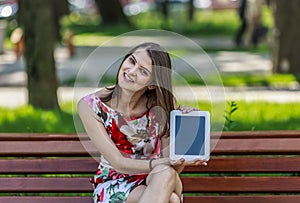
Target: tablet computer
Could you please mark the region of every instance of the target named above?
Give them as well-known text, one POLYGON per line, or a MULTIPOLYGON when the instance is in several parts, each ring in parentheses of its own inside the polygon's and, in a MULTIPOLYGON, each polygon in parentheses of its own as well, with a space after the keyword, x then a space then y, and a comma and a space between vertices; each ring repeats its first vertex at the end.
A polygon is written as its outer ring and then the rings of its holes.
POLYGON ((189 113, 183 113, 179 110, 172 110, 170 116, 170 160, 178 160, 183 157, 186 160, 192 160, 198 158, 205 160, 209 160, 210 154, 210 116, 209 112, 205 111, 193 111, 189 113))

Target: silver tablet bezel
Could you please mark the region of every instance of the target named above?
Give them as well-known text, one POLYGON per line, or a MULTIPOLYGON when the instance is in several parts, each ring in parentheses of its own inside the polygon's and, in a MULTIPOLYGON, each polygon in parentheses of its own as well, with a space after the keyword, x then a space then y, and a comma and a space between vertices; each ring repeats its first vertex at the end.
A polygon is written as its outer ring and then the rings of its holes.
POLYGON ((171 160, 178 160, 182 158, 186 160, 200 159, 208 161, 210 157, 210 113, 207 111, 193 111, 189 113, 182 113, 182 111, 178 110, 172 110, 170 116, 170 140, 169 155, 171 160), (204 140, 205 148, 204 155, 181 155, 175 154, 175 117, 178 116, 193 116, 197 117, 202 116, 200 117, 205 117, 205 142, 204 140))

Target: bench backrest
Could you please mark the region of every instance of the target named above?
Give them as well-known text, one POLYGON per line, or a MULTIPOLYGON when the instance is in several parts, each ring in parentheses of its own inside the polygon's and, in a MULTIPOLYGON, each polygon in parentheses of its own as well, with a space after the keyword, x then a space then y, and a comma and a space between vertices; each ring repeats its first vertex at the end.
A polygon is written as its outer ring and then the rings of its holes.
MULTIPOLYGON (((292 203, 300 202, 300 179, 299 175, 300 167, 300 131, 253 131, 249 132, 231 132, 223 133, 212 153, 211 159, 206 167, 187 167, 181 175, 184 187, 185 202, 244 202, 285 202, 292 203)), ((89 178, 94 174, 98 164, 96 159, 92 158, 83 146, 88 146, 90 151, 97 156, 97 152, 86 135, 79 136, 71 134, 21 134, 1 133, 0 138, 0 202, 21 203, 49 202, 53 203, 80 202, 92 202, 92 186, 89 182, 89 178)), ((215 137, 211 136, 213 142, 215 137)))

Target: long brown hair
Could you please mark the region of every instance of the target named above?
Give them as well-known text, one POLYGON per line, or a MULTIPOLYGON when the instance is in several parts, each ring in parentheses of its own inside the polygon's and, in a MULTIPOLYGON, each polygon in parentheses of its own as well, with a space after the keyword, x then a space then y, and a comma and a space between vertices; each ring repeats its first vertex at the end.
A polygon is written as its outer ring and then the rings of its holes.
POLYGON ((120 94, 120 88, 118 84, 118 77, 120 68, 125 60, 134 52, 139 49, 145 49, 152 61, 153 70, 152 73, 152 81, 150 85, 154 86, 154 89, 146 89, 145 94, 148 99, 147 108, 151 109, 150 108, 154 106, 158 106, 160 108, 153 108, 158 122, 162 121, 161 122, 161 127, 159 131, 160 136, 169 136, 169 127, 170 113, 174 108, 175 99, 172 92, 172 67, 170 57, 168 53, 158 44, 150 42, 146 42, 139 45, 130 50, 125 56, 122 61, 118 71, 115 85, 112 87, 106 87, 109 93, 100 99, 105 102, 109 101, 120 94))

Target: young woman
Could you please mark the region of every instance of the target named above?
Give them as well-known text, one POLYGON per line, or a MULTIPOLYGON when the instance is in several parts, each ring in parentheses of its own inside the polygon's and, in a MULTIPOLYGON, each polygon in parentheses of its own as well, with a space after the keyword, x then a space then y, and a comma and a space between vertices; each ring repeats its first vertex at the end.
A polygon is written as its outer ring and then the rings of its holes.
MULTIPOLYGON (((91 180, 94 185, 94 202, 121 202, 132 203, 137 202, 148 203, 165 203, 169 202, 176 203, 181 202, 182 184, 178 175, 186 165, 207 165, 201 160, 195 160, 187 162, 183 160, 172 161, 168 158, 169 132, 169 114, 175 107, 175 99, 172 94, 171 75, 171 61, 168 53, 155 43, 143 43, 132 49, 123 59, 117 75, 116 84, 112 87, 107 87, 97 92, 84 97, 79 101, 78 108, 79 114, 87 133, 101 154, 100 164, 95 176, 91 180)), ((181 109, 185 112, 189 112, 195 109, 187 107, 181 109)))

